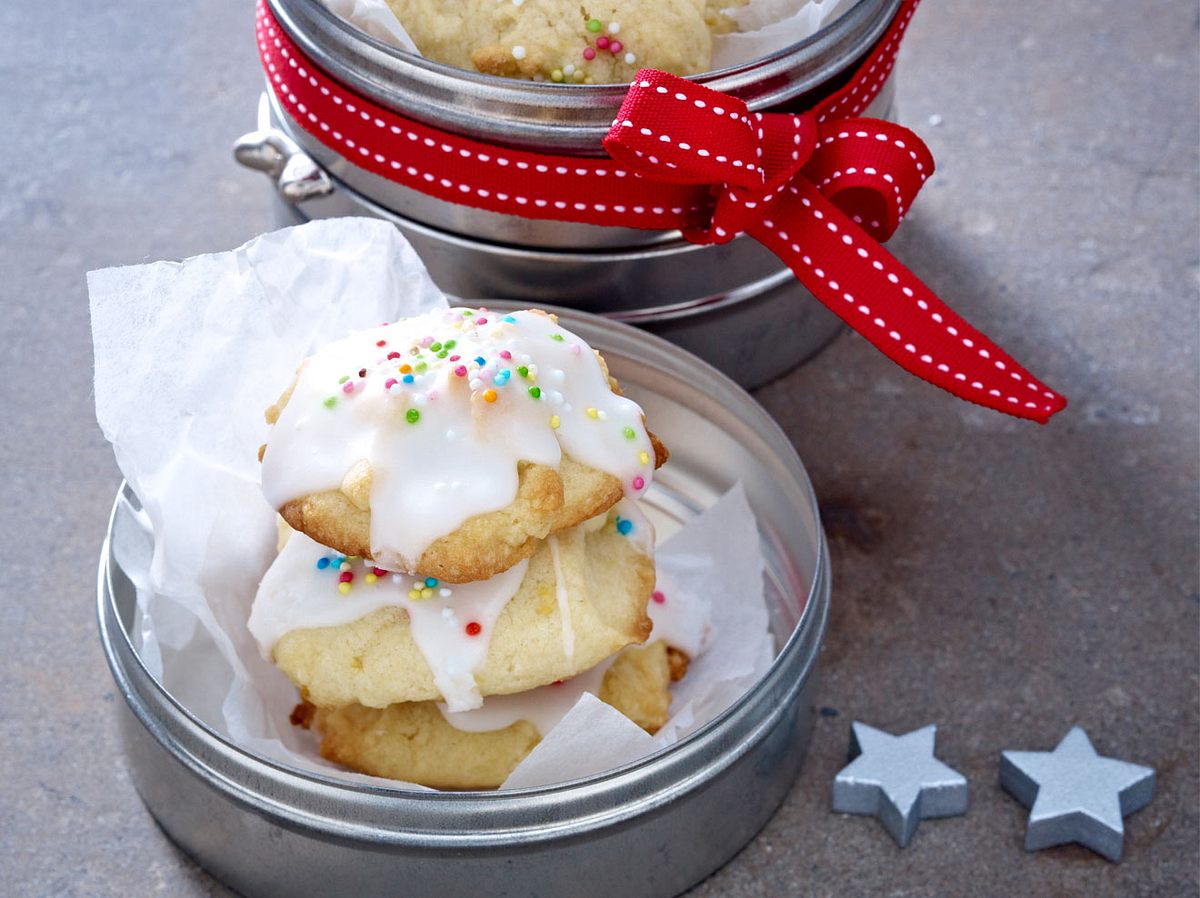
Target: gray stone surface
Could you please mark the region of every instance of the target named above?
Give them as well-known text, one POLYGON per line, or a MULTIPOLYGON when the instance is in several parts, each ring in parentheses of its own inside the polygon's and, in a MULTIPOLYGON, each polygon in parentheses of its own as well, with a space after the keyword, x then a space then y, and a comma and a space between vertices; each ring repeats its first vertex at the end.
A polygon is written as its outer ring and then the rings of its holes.
MULTIPOLYGON (((1196 895, 1200 861, 1198 502, 1197 9, 1191 0, 1072 0, 996 3, 931 3, 918 14, 905 50, 900 91, 901 117, 924 134, 941 166, 907 223, 902 257, 942 295, 1073 400, 1070 409, 1045 429, 970 407, 907 377, 853 336, 840 339, 814 362, 758 393, 796 442, 823 503, 834 552, 835 593, 820 693, 823 707, 808 766, 774 821, 734 862, 694 890, 700 898, 792 895, 1196 895), (1087 727, 1101 752, 1156 767, 1159 791, 1151 806, 1127 820, 1126 860, 1118 867, 1072 846, 1028 855, 1021 849, 1026 812, 996 785, 1000 749, 1050 749, 1074 722, 1087 727), (844 762, 851 717, 898 733, 937 721, 940 757, 971 778, 972 808, 966 817, 927 822, 904 852, 873 821, 830 813, 830 779, 844 762)), ((228 248, 269 226, 264 182, 229 162, 229 140, 250 126, 258 86, 249 2, 83 4, 48 0, 0 5, 0 328, 4 418, 1 430, 5 624, 0 633, 0 889, 12 896, 227 894, 163 838, 130 789, 111 719, 114 691, 97 645, 92 605, 94 564, 118 471, 93 421, 84 273, 88 268, 228 248)))

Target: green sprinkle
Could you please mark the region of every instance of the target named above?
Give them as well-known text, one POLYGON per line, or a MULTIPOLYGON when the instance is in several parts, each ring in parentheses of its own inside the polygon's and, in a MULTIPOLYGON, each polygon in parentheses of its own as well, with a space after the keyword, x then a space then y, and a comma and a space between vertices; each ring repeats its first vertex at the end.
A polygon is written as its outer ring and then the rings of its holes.
POLYGON ((627 440, 635 440, 636 434, 633 428, 629 426, 624 427, 622 432, 627 440))
POLYGON ((529 395, 534 399, 539 399, 541 395, 541 391, 540 387, 536 386, 531 386, 528 391, 529 395))
POLYGON ((443 349, 437 353, 437 358, 442 359, 446 358, 449 355, 448 350, 443 349))
POLYGON ((470 309, 464 309, 462 313, 463 317, 471 317, 476 313, 470 309))
POLYGON ((426 362, 422 361, 414 365, 414 370, 419 373, 425 372, 428 366, 426 362))
POLYGON ((327 408, 333 408, 336 404, 337 400, 337 396, 330 396, 323 400, 323 405, 327 408))
POLYGON ((429 347, 430 351, 435 353, 439 352, 442 348, 442 344, 439 342, 434 342, 429 347))
POLYGON ((593 19, 587 22, 587 30, 592 33, 598 33, 602 27, 602 23, 597 19, 593 19))
POLYGON ((349 376, 344 376, 339 379, 338 383, 340 384, 344 384, 350 379, 349 376))
POLYGON ((417 424, 420 418, 420 412, 414 408, 410 408, 406 413, 406 419, 411 424, 417 424))
POLYGON ((527 366, 521 365, 516 370, 520 377, 525 378, 529 375, 529 370, 527 366))
POLYGON ((555 333, 550 335, 551 339, 557 342, 564 342, 564 337, 560 334, 555 333))
POLYGON ((456 341, 452 339, 446 341, 443 345, 444 349, 448 350, 453 349, 456 345, 456 341))

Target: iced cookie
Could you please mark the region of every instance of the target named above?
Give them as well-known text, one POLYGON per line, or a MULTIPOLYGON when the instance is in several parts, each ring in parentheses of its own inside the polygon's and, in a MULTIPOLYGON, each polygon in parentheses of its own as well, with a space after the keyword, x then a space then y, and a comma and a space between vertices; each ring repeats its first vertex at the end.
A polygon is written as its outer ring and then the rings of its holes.
POLYGON ((639 69, 649 67, 681 75, 700 73, 708 69, 712 52, 709 18, 715 23, 719 17, 704 0, 660 0, 651 4, 637 0, 604 0, 581 3, 564 0, 463 0, 453 4, 419 0, 386 0, 424 56, 457 67, 505 77, 572 83, 628 83, 639 69))
POLYGON ((297 533, 292 536, 262 580, 248 623, 261 648, 314 704, 327 708, 358 704, 379 709, 398 702, 444 700, 454 711, 479 707, 481 696, 521 692, 586 671, 627 645, 644 643, 652 626, 646 608, 655 583, 652 528, 625 499, 607 514, 549 538, 531 558, 485 581, 456 585, 389 572, 361 559, 347 559, 297 533))
POLYGON ((515 695, 489 697, 480 709, 452 714, 433 702, 397 704, 381 709, 353 705, 332 711, 304 703, 295 710, 292 722, 311 728, 321 736, 320 752, 325 758, 361 772, 446 789, 489 789, 498 787, 558 720, 573 706, 583 692, 591 692, 648 731, 654 733, 667 721, 670 699, 671 655, 682 656, 659 640, 643 648, 633 647, 568 681, 515 695))
POLYGON ((545 313, 526 311, 506 314, 470 309, 444 309, 361 332, 326 346, 304 362, 293 385, 266 414, 272 428, 262 455, 263 492, 292 527, 343 553, 370 559, 387 569, 423 574, 454 583, 485 579, 531 556, 539 540, 605 511, 621 498, 642 496, 667 452, 645 428, 641 408, 621 394, 599 355, 545 313))

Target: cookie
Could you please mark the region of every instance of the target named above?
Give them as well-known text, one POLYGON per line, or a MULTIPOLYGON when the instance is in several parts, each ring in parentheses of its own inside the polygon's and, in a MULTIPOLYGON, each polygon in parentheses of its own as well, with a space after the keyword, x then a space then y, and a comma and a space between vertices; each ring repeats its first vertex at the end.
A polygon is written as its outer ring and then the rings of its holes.
POLYGON ((646 607, 655 582, 652 528, 626 499, 604 516, 559 533, 541 545, 530 559, 486 581, 451 586, 434 579, 394 575, 360 559, 345 559, 297 533, 289 540, 260 585, 248 625, 262 648, 312 703, 329 708, 355 704, 378 708, 401 702, 444 700, 456 711, 478 706, 481 696, 521 692, 573 676, 596 665, 625 646, 644 642, 652 628, 646 607))
MULTIPOLYGON (((667 721, 670 698, 671 663, 665 643, 655 642, 645 647, 624 649, 598 677, 589 671, 577 680, 592 679, 592 683, 551 685, 519 695, 499 697, 507 706, 497 710, 490 719, 452 723, 459 715, 447 715, 433 702, 397 704, 381 709, 353 705, 332 710, 305 703, 294 712, 293 722, 309 727, 321 736, 321 756, 359 772, 446 789, 490 789, 498 787, 538 743, 547 729, 573 705, 582 691, 590 691, 652 734, 667 721)), ((482 711, 490 712, 489 704, 498 699, 488 699, 482 711)))
POLYGON ((452 4, 418 0, 388 0, 388 4, 425 57, 457 67, 505 77, 573 83, 629 83, 640 68, 653 68, 684 76, 708 70, 712 51, 709 22, 724 21, 706 0, 658 0, 652 4, 635 0, 592 0, 582 3, 565 0, 524 0, 520 4, 504 0, 462 0, 452 4))
POLYGON ((305 361, 293 384, 266 415, 273 428, 261 455, 264 493, 292 527, 345 554, 371 559, 389 570, 419 573, 456 584, 487 578, 530 556, 540 540, 605 511, 622 497, 642 496, 668 452, 645 427, 641 408, 623 396, 601 357, 545 313, 521 312, 499 315, 482 310, 440 310, 354 335, 329 345, 305 361))

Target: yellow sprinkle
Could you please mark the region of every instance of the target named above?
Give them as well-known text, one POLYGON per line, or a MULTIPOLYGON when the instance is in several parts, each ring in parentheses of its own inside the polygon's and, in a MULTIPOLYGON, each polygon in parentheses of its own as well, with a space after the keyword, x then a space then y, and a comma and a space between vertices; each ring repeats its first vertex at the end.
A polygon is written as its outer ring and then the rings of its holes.
POLYGON ((347 583, 339 583, 338 588, 339 592, 343 595, 347 595, 351 590, 351 584, 347 583))
POLYGON ((430 599, 433 595, 433 588, 426 587, 421 590, 421 599, 430 599))
POLYGON ((587 416, 592 419, 597 419, 599 415, 598 409, 592 407, 588 407, 586 411, 587 416))
POLYGON ((421 597, 421 591, 417 589, 410 589, 408 596, 411 600, 419 600, 421 597))
POLYGON ((551 429, 558 429, 561 423, 559 415, 551 415, 549 422, 551 429))
POLYGON ((351 562, 351 563, 355 562, 359 560, 359 556, 347 556, 347 561, 351 562))
POLYGON ((364 581, 368 584, 373 584, 377 582, 378 578, 374 573, 367 573, 364 577, 364 581))
POLYGON ((642 451, 639 456, 639 460, 642 465, 647 465, 650 461, 650 457, 648 452, 642 451))
POLYGON ((489 389, 484 392, 483 397, 484 400, 489 403, 494 403, 497 398, 497 393, 493 389, 489 389))

